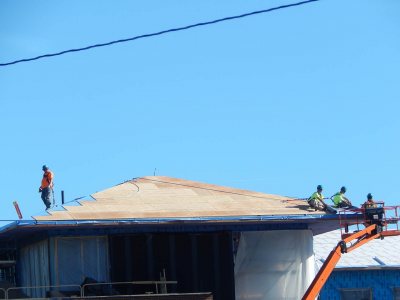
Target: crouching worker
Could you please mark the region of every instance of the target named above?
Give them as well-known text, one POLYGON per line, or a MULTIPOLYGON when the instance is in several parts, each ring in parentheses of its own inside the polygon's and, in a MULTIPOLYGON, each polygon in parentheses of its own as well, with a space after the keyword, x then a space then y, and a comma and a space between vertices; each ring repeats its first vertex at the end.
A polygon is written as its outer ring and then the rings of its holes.
POLYGON ((334 207, 341 208, 352 207, 352 205, 349 199, 344 196, 344 195, 346 192, 346 187, 342 186, 344 187, 341 187, 340 192, 337 193, 331 197, 331 198, 334 203, 334 207))
POLYGON ((322 194, 323 187, 320 185, 317 186, 317 191, 312 194, 307 201, 310 206, 311 207, 315 209, 315 211, 319 210, 324 211, 326 211, 328 206, 327 205, 323 200, 324 198, 322 194))

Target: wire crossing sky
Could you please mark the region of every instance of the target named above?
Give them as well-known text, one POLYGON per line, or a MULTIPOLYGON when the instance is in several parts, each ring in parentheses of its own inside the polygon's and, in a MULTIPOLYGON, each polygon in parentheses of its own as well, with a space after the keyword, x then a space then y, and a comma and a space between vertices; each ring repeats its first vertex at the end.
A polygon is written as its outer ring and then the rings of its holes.
POLYGON ((197 27, 210 25, 231 20, 243 18, 251 16, 270 12, 282 9, 298 6, 306 4, 313 2, 320 1, 318 0, 308 0, 304 1, 275 7, 234 16, 222 18, 210 21, 198 23, 181 27, 175 28, 170 29, 148 34, 145 34, 129 38, 117 40, 109 42, 92 45, 80 48, 65 50, 57 53, 47 54, 41 55, 36 57, 17 60, 10 62, 4 63, 0 63, 0 66, 3 67, 15 64, 37 60, 44 58, 46 58, 63 55, 69 53, 84 51, 96 48, 108 46, 115 44, 127 42, 161 35, 174 32, 186 30, 197 27))

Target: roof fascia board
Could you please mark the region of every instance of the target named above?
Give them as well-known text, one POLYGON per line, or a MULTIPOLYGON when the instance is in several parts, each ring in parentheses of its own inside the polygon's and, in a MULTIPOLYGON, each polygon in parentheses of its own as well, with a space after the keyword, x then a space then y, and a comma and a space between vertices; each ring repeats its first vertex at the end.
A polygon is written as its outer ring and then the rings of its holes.
POLYGON ((86 227, 101 227, 117 227, 125 225, 138 227, 137 230, 141 231, 146 228, 152 231, 158 229, 155 231, 174 231, 181 232, 194 230, 192 226, 198 227, 203 231, 227 230, 242 231, 269 230, 292 229, 310 229, 311 224, 318 223, 331 222, 338 219, 337 215, 283 215, 279 216, 273 215, 264 215, 260 216, 246 216, 224 217, 206 217, 184 218, 157 218, 135 219, 93 220, 58 220, 50 221, 28 220, 16 221, 0 228, 0 236, 10 234, 15 231, 19 232, 35 228, 39 230, 54 230, 63 229, 63 227, 73 227, 74 229, 86 227), (156 229, 154 225, 161 227, 156 229), (186 229, 182 227, 191 227, 186 229))
POLYGON ((264 221, 305 220, 335 219, 338 219, 336 215, 260 215, 256 216, 232 216, 210 217, 193 217, 171 218, 142 218, 120 219, 97 219, 64 220, 48 220, 44 221, 40 220, 28 220, 23 223, 34 225, 41 224, 51 225, 68 224, 84 224, 97 223, 101 224, 114 223, 124 223, 128 222, 131 223, 150 223, 187 222, 197 222, 230 221, 234 222, 243 221, 264 221))

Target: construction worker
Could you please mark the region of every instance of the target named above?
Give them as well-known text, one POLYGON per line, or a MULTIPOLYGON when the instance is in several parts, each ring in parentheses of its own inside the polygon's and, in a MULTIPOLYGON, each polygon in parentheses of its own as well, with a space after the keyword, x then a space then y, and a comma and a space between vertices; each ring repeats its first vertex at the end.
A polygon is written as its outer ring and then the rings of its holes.
POLYGON ((307 200, 309 205, 316 210, 320 210, 325 211, 327 210, 328 205, 323 201, 324 197, 322 194, 323 187, 320 185, 317 186, 317 191, 312 194, 307 200))
POLYGON ((39 190, 41 194, 41 198, 46 206, 46 210, 50 209, 51 205, 51 195, 52 197, 54 183, 53 182, 54 175, 52 171, 49 169, 47 165, 43 165, 42 167, 43 173, 44 171, 43 176, 39 190))
MULTIPOLYGON (((383 219, 384 212, 384 208, 380 206, 378 207, 377 203, 373 200, 373 197, 371 193, 367 193, 367 200, 362 206, 365 210, 366 223, 365 226, 367 226, 372 224, 376 224, 378 233, 382 232, 384 226, 383 219)), ((381 239, 383 239, 383 236, 381 236, 381 239)))
POLYGON ((367 200, 365 202, 362 206, 364 208, 373 208, 377 207, 377 206, 374 200, 373 201, 373 197, 371 193, 368 193, 367 196, 367 200))
POLYGON ((339 192, 332 196, 331 199, 334 203, 334 207, 340 208, 345 207, 352 207, 352 205, 348 198, 347 199, 344 195, 346 192, 346 187, 342 186, 339 192))

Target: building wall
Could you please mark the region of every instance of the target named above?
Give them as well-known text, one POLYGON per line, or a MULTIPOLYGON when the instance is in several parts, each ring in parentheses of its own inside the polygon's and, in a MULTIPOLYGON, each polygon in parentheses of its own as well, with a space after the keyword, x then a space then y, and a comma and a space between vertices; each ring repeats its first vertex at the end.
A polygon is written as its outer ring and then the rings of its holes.
MULTIPOLYGON (((140 233, 129 235, 124 234, 118 235, 109 235, 111 270, 111 280, 116 282, 151 280, 150 281, 160 280, 160 273, 165 272, 167 281, 177 281, 177 284, 171 284, 167 286, 168 292, 183 293, 212 292, 214 300, 234 299, 234 287, 232 234, 228 232, 217 232, 213 233, 140 233)), ((151 286, 135 285, 133 286, 121 286, 117 287, 120 293, 139 294, 153 291, 151 286)))
POLYGON ((337 300, 341 299, 340 293, 340 289, 370 288, 372 288, 372 299, 378 299, 383 300, 387 299, 394 300, 392 288, 400 286, 400 269, 382 270, 383 269, 375 270, 367 270, 343 271, 339 271, 337 270, 333 272, 323 288, 320 295, 322 300, 337 300))

